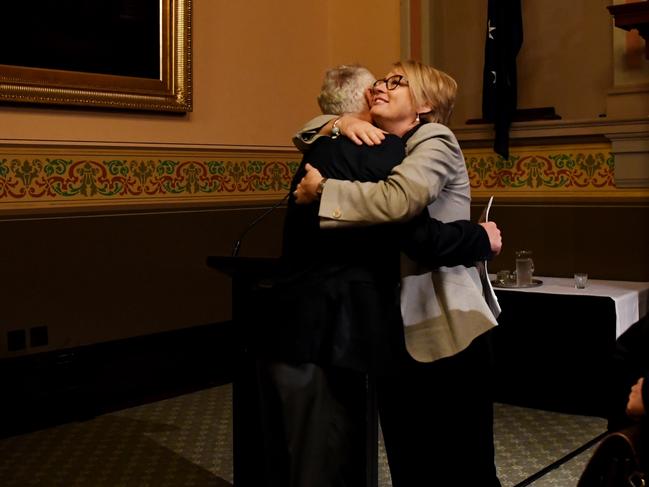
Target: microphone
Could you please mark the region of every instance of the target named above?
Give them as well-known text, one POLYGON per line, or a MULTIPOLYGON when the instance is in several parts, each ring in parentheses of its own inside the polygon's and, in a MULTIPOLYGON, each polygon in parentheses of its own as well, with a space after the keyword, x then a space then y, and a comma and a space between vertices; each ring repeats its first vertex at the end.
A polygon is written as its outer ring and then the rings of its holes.
POLYGON ((284 202, 290 196, 291 192, 289 191, 284 197, 255 219, 243 230, 238 239, 233 246, 232 253, 232 257, 237 257, 239 252, 242 241, 249 231, 253 228, 262 220, 272 212, 284 202))

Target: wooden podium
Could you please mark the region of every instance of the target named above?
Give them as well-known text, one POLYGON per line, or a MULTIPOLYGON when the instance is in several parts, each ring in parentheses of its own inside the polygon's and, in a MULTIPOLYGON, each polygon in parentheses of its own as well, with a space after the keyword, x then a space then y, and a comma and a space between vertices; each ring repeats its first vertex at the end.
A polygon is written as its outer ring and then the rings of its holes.
POLYGON ((249 347, 256 322, 264 311, 258 297, 272 287, 272 280, 279 267, 279 259, 269 258, 257 258, 212 256, 207 258, 207 265, 231 277, 232 281, 232 318, 235 325, 235 334, 238 362, 235 367, 232 387, 233 399, 232 409, 233 413, 233 466, 234 486, 239 487, 259 487, 264 485, 264 472, 263 441, 259 395, 257 386, 255 357, 249 347))
MULTIPOLYGON (((273 316, 282 316, 282 311, 274 301, 283 290, 280 283, 282 274, 279 258, 222 257, 212 256, 207 258, 207 265, 229 276, 232 280, 232 317, 234 322, 238 361, 233 378, 233 466, 235 487, 260 487, 264 485, 264 459, 262 427, 254 345, 267 334, 272 333, 273 316)), ((376 487, 378 483, 378 420, 376 400, 376 380, 369 376, 367 380, 366 419, 366 478, 365 487, 376 487)))

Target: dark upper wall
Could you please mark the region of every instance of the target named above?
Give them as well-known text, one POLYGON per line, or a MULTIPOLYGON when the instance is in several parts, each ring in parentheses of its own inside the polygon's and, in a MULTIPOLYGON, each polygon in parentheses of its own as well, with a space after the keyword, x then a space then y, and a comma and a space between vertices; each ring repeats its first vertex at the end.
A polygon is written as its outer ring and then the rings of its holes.
MULTIPOLYGON (((0 221, 0 233, 5 236, 0 243, 0 264, 3 286, 0 319, 0 356, 7 356, 6 331, 41 326, 48 326, 50 345, 8 355, 12 356, 33 352, 72 347, 229 320, 231 316, 229 278, 207 267, 205 263, 207 255, 230 255, 233 243, 247 224, 263 210, 234 208, 222 210, 117 214, 102 216, 72 216, 0 221)), ((281 212, 277 212, 262 221, 243 241, 239 255, 269 256, 278 255, 281 243, 281 212)))
MULTIPOLYGON (((502 231, 504 244, 503 252, 489 266, 490 273, 505 269, 514 270, 514 254, 516 250, 526 249, 534 251, 535 271, 536 275, 571 277, 574 272, 587 272, 590 278, 639 281, 649 281, 649 205, 622 206, 604 205, 526 205, 508 204, 495 206, 491 211, 491 218, 497 222, 502 231)), ((475 219, 479 215, 480 207, 473 207, 475 219)))
MULTIPOLYGON (((229 278, 207 267, 204 262, 207 255, 230 255, 233 243, 247 224, 264 210, 234 208, 209 211, 159 212, 82 217, 76 216, 0 221, 0 232, 7 237, 0 242, 0 264, 3 286, 3 308, 0 319, 2 357, 84 345, 228 320, 231 316, 229 278), (6 331, 44 325, 49 327, 50 346, 28 349, 24 352, 6 354, 6 331)), ((497 203, 490 214, 503 230, 504 252, 490 264, 490 271, 514 268, 514 250, 526 248, 533 251, 537 275, 570 276, 576 271, 587 271, 592 278, 649 281, 649 206, 526 205, 497 203)), ((244 239, 241 249, 242 256, 276 256, 280 253, 283 210, 279 209, 263 220, 244 239)), ((478 216, 482 206, 473 207, 474 219, 478 216)))

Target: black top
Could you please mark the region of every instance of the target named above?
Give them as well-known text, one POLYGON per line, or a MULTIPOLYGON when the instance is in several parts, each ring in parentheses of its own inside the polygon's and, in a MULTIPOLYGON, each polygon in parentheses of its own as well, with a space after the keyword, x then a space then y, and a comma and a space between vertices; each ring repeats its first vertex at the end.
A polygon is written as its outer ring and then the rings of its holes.
MULTIPOLYGON (((618 338, 615 349, 609 369, 610 373, 609 390, 608 396, 609 400, 609 412, 608 416, 610 429, 618 429, 627 425, 631 420, 626 417, 626 406, 631 388, 640 377, 644 377, 642 395, 645 408, 649 408, 649 315, 646 316, 633 325, 618 338)), ((645 414, 645 424, 648 418, 645 414)))
POLYGON ((649 315, 646 315, 618 338, 609 369, 610 373, 608 392, 609 405, 608 426, 609 430, 618 430, 629 426, 635 422, 626 415, 626 407, 631 388, 640 377, 644 377, 642 396, 646 414, 640 419, 640 440, 639 445, 643 446, 637 453, 642 466, 645 470, 649 469, 649 419, 647 410, 649 409, 649 315))

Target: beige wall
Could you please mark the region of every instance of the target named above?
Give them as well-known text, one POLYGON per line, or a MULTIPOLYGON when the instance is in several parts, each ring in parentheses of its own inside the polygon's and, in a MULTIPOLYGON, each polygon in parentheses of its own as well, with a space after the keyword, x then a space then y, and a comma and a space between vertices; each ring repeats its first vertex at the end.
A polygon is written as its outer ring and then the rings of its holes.
POLYGON ((329 4, 330 27, 329 31, 330 41, 328 53, 331 65, 349 62, 357 62, 367 65, 376 76, 380 77, 388 72, 392 64, 400 59, 400 1, 384 0, 353 2, 342 0, 335 0, 323 3, 329 4))
MULTIPOLYGON (((606 94, 612 83, 612 34, 611 18, 606 7, 611 3, 607 0, 548 0, 541 2, 522 2, 524 41, 518 60, 519 108, 554 106, 558 114, 569 120, 595 118, 606 111, 606 94)), ((486 3, 472 0, 431 0, 430 14, 432 43, 431 61, 459 80, 460 90, 452 125, 462 125, 468 119, 481 117, 482 70, 483 63, 486 19, 486 3)))
POLYGON ((243 2, 223 0, 193 0, 194 111, 186 116, 90 111, 17 107, 0 107, 1 124, 0 141, 27 140, 148 143, 289 146, 291 133, 306 119, 318 111, 315 99, 324 70, 335 63, 358 61, 381 73, 399 56, 399 2, 395 0, 344 2, 340 0, 323 2, 247 0, 243 2))
MULTIPOLYGON (((280 154, 259 156, 254 150, 260 147, 289 148, 292 133, 319 110, 315 101, 325 69, 337 63, 362 62, 379 75, 397 58, 400 50, 399 0, 360 0, 352 3, 335 0, 323 2, 248 0, 193 0, 193 47, 194 111, 186 115, 119 113, 97 110, 0 106, 0 148, 7 155, 18 142, 23 154, 41 150, 64 158, 88 150, 91 158, 101 161, 102 155, 129 154, 128 146, 144 147, 148 158, 164 157, 185 147, 201 149, 200 157, 232 158, 222 147, 230 147, 241 158, 286 158, 280 154), (65 141, 64 148, 49 149, 65 141)), ((0 210, 0 254, 3 310, 0 314, 0 358, 79 346, 228 320, 231 316, 229 279, 205 266, 206 255, 228 255, 241 230, 263 210, 246 202, 245 195, 240 200, 175 207, 173 201, 162 211, 154 207, 148 211, 103 207, 102 214, 89 214, 77 205, 57 215, 50 211, 22 216, 0 210), (49 329, 50 345, 8 353, 6 343, 7 331, 46 325, 49 329)), ((276 256, 280 248, 281 210, 260 224, 245 240, 241 255, 276 256)))
POLYGON ((525 40, 520 53, 519 76, 520 95, 519 107, 555 106, 557 113, 567 120, 595 118, 606 112, 606 95, 612 84, 612 32, 611 17, 606 8, 609 0, 577 0, 570 2, 553 0, 542 2, 522 2, 524 23, 525 40))

